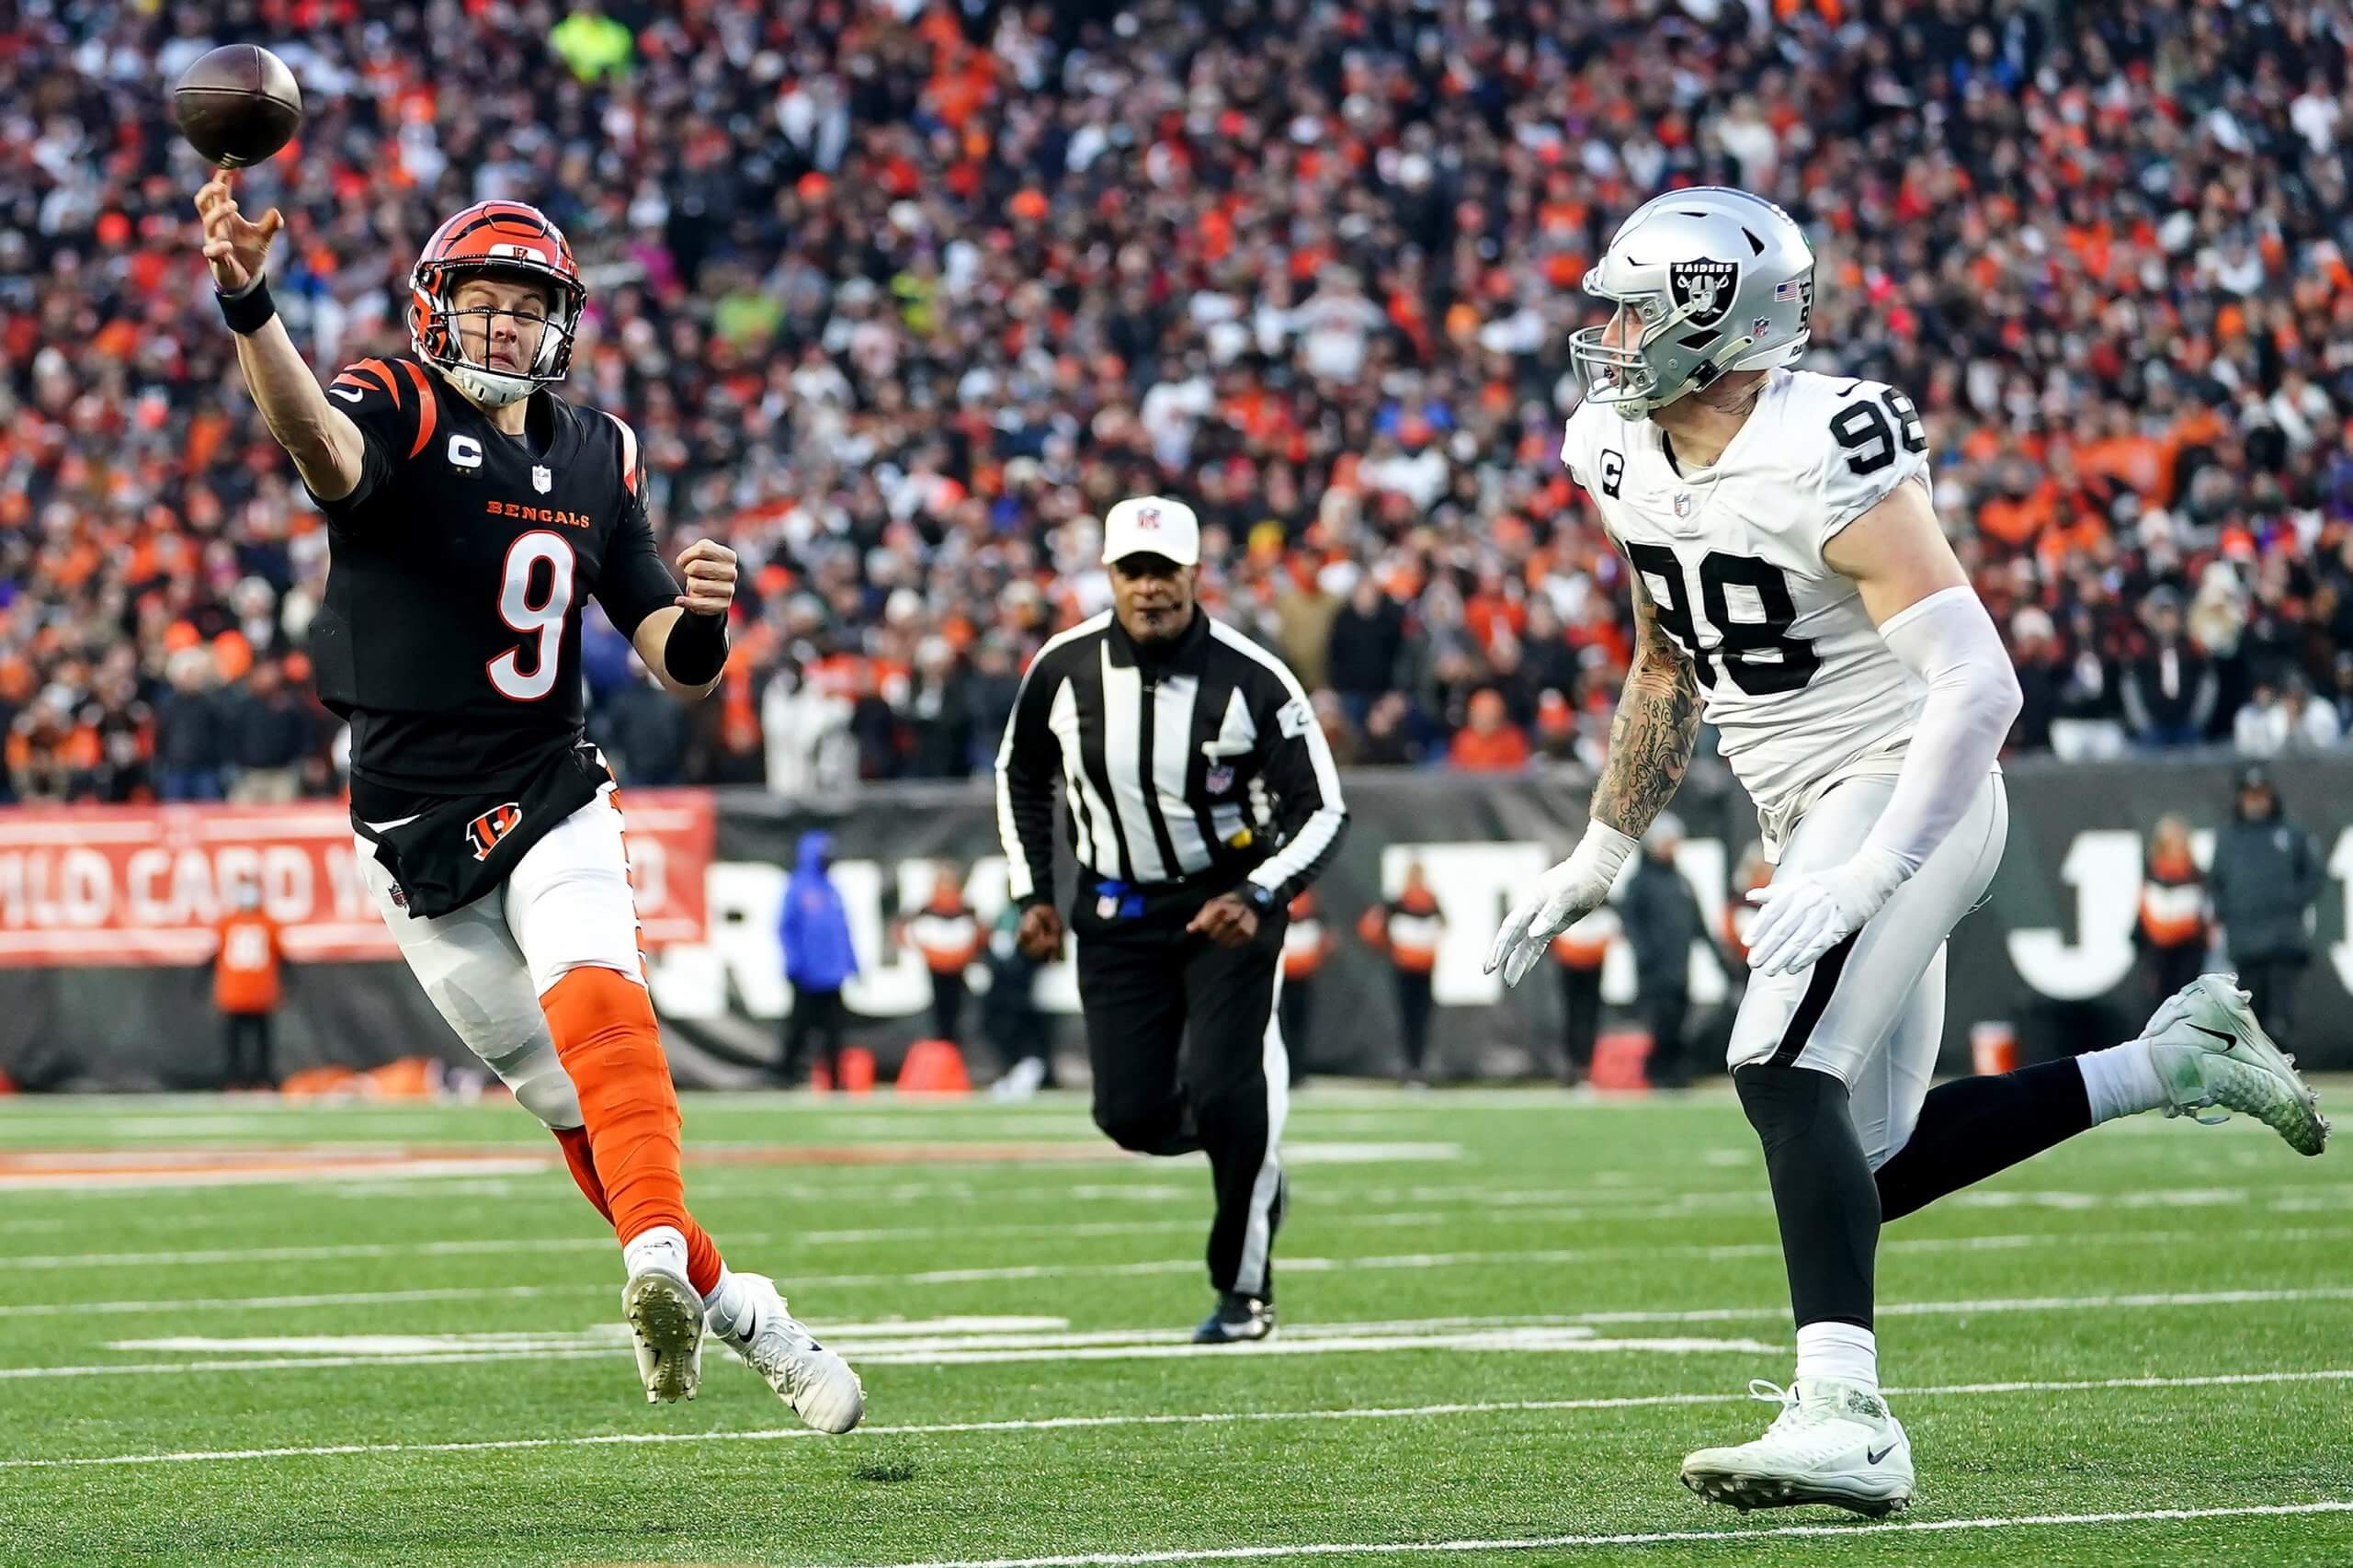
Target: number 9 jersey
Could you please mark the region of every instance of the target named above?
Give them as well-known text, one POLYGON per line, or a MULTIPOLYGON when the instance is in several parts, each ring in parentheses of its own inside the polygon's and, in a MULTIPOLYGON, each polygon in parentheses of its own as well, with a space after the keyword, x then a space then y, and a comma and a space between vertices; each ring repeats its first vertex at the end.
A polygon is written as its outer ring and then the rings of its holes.
POLYGON ((363 360, 342 370, 327 387, 329 399, 359 426, 364 444, 361 479, 349 496, 317 502, 330 521, 330 571, 324 603, 310 628, 320 699, 351 724, 354 786, 443 797, 512 790, 580 740, 584 717, 580 644, 582 606, 594 594, 623 637, 677 594, 642 502, 635 435, 617 417, 572 406, 544 389, 530 396, 524 436, 506 436, 427 365, 406 357, 363 360))
POLYGON ((1826 542, 1904 482, 1929 484, 1926 433, 1909 398, 1880 383, 1783 369, 1769 371, 1748 417, 1712 468, 1678 468, 1655 421, 1629 422, 1598 404, 1585 403, 1568 420, 1561 458, 1594 502, 1654 606, 1658 625, 1690 653, 1722 755, 1756 803, 1768 852, 1776 852, 1797 819, 1830 785, 1850 777, 1896 774, 1926 691, 1881 639, 1854 583, 1824 562, 1826 542))

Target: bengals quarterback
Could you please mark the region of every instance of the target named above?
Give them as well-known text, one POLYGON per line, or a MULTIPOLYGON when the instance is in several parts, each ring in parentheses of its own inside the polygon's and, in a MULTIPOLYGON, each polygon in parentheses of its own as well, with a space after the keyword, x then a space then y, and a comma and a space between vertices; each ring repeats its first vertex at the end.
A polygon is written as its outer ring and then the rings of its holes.
POLYGON ((845 1361, 810 1337, 767 1278, 732 1271, 687 1209, 680 1167, 680 1118, 643 972, 615 780, 583 734, 581 615, 592 596, 668 691, 688 701, 707 694, 722 670, 737 565, 731 551, 704 540, 677 556, 678 581, 660 556, 645 506, 637 439, 624 420, 558 397, 587 294, 569 244, 544 213, 517 201, 479 202, 448 218, 427 242, 411 277, 408 355, 358 360, 321 386, 271 306, 265 266, 281 215, 245 219, 222 172, 198 192, 205 254, 248 390, 329 525, 330 576, 310 647, 321 699, 351 725, 351 811, 359 866, 406 962, 452 1028, 551 1131, 582 1192, 614 1226, 626 1267, 622 1302, 649 1401, 694 1395, 705 1327, 733 1346, 814 1428, 843 1433, 862 1417, 863 1390, 845 1361))

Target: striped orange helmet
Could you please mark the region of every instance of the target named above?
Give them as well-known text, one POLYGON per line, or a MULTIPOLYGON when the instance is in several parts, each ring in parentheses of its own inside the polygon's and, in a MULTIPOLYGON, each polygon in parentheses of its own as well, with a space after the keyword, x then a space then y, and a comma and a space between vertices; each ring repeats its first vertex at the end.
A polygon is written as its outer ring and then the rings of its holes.
POLYGON ((491 406, 511 403, 564 377, 586 293, 568 243, 557 226, 536 208, 516 201, 492 200, 471 205, 445 221, 429 239, 412 273, 410 319, 413 349, 470 395, 491 406), (550 287, 554 299, 531 367, 525 372, 494 371, 470 359, 456 327, 460 316, 488 312, 459 312, 453 304, 457 288, 467 278, 487 276, 536 283, 550 287))

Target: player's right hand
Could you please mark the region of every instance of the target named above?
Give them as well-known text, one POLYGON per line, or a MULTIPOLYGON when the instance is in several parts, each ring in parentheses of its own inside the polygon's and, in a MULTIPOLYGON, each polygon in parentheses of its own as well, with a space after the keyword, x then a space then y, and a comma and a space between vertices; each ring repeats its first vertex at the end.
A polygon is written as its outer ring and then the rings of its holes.
POLYGON ((1605 903, 1620 869, 1639 841, 1598 822, 1591 824, 1572 855, 1545 872, 1529 894, 1512 908, 1496 932, 1483 972, 1502 971, 1506 986, 1516 985, 1545 953, 1552 938, 1605 903))
POLYGON ((270 244, 284 223, 279 210, 272 208, 257 224, 244 219, 232 191, 228 170, 217 170, 196 195, 195 203, 202 220, 202 252, 210 266, 216 290, 226 294, 247 287, 263 270, 270 244))
POLYGON ((1063 922, 1058 910, 1051 903, 1039 903, 1024 911, 1017 933, 1017 946, 1027 956, 1041 963, 1060 957, 1064 937, 1063 922))

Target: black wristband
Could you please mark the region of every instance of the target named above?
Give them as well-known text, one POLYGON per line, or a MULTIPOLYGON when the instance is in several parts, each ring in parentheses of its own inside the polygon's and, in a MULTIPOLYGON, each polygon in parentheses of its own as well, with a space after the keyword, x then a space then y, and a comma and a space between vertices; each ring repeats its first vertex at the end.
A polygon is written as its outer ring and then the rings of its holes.
POLYGON ((215 292, 226 324, 232 332, 243 336, 256 332, 275 316, 275 308, 268 290, 266 274, 260 274, 242 290, 233 293, 215 292))
POLYGON ((670 678, 682 685, 700 686, 715 678, 723 668, 728 650, 726 616, 688 611, 677 618, 665 644, 664 657, 670 678))

